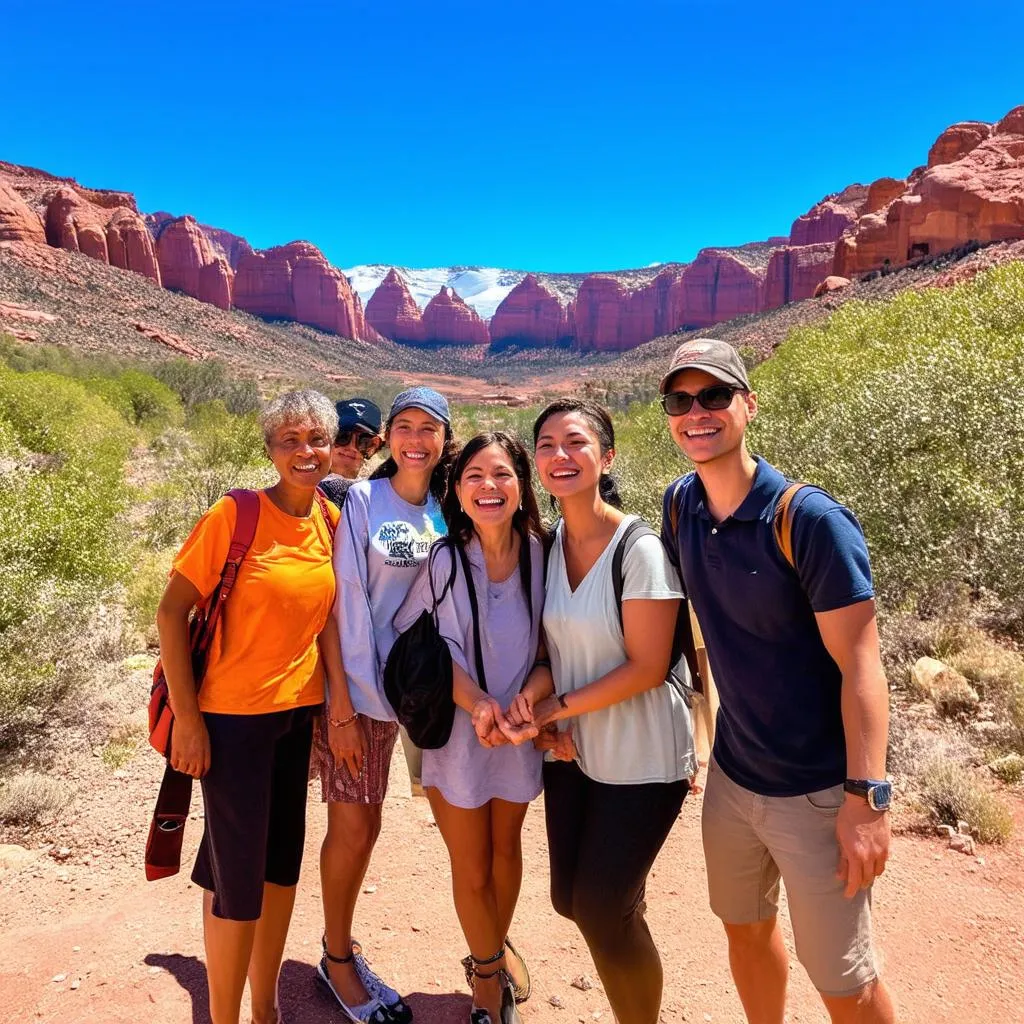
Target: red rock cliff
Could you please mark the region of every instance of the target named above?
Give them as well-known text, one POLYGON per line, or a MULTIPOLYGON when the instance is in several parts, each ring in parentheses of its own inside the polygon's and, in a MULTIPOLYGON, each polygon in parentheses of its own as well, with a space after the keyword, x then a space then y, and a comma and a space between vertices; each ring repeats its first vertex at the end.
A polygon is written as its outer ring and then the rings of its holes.
POLYGON ((805 214, 795 220, 791 228, 790 245, 804 245, 834 242, 856 221, 867 195, 867 190, 864 186, 855 184, 820 201, 805 214))
POLYGON ((240 256, 234 282, 233 300, 236 307, 264 317, 292 319, 350 338, 377 339, 377 333, 367 329, 361 303, 353 292, 345 275, 329 264, 321 252, 309 242, 298 241, 266 250, 249 252, 240 256))
POLYGON ((406 344, 424 344, 426 336, 422 313, 401 277, 393 267, 375 290, 367 302, 365 310, 366 322, 384 337, 406 344))
POLYGON ((217 256, 205 235, 193 217, 185 216, 167 221, 161 225, 157 239, 157 253, 163 285, 224 309, 231 308, 232 285, 233 273, 225 261, 217 256))
POLYGON ((492 345, 550 346, 568 342, 572 335, 567 309, 563 307, 558 297, 543 286, 533 274, 527 274, 508 294, 496 309, 489 326, 492 345))
POLYGON ((680 297, 679 315, 681 319, 679 326, 694 328, 705 327, 738 316, 762 310, 764 300, 764 272, 748 265, 727 250, 706 249, 700 252, 694 262, 684 269, 679 283, 680 297))
POLYGON ((453 289, 443 285, 422 313, 426 344, 455 345, 487 345, 490 339, 487 326, 477 313, 453 289))
POLYGON ((39 216, 27 205, 13 188, 0 179, 0 242, 24 242, 38 244, 44 244, 46 240, 43 224, 39 216))
POLYGON ((1024 105, 1011 111, 987 134, 974 123, 957 125, 941 134, 930 154, 930 166, 908 178, 907 189, 882 208, 862 218, 836 243, 834 273, 848 277, 887 265, 896 267, 920 256, 938 255, 971 240, 983 243, 1024 237, 1024 105))
POLYGON ((617 351, 630 347, 629 331, 626 322, 631 293, 619 282, 611 277, 593 275, 584 279, 581 283, 573 305, 575 324, 575 347, 581 351, 617 351))
POLYGON ((834 243, 826 242, 817 245, 789 246, 776 250, 771 256, 766 275, 764 309, 774 309, 790 302, 812 297, 820 283, 831 274, 834 249, 834 243))

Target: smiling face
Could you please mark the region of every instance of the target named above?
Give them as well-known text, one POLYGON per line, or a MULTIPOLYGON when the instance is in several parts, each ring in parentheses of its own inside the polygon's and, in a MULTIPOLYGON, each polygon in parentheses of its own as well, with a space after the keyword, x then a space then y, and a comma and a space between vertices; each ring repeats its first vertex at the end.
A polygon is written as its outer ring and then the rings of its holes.
POLYGON ((456 495, 465 513, 476 527, 510 523, 521 501, 521 486, 510 456, 500 445, 492 444, 482 449, 468 462, 455 486, 456 495))
MULTIPOLYGON (((684 454, 696 465, 707 464, 723 458, 729 458, 742 451, 745 429, 757 414, 757 395, 752 392, 736 392, 727 408, 720 410, 707 410, 696 400, 685 415, 668 417, 669 429, 674 441, 684 454)), ((723 382, 703 370, 685 369, 673 376, 666 388, 666 392, 685 392, 694 396, 706 388, 723 382)))
POLYGON ((428 477, 436 466, 444 450, 445 428, 443 423, 426 412, 417 408, 408 408, 397 415, 389 426, 386 439, 399 473, 428 477))
POLYGON ((383 444, 380 438, 369 431, 356 427, 339 431, 339 436, 344 438, 347 443, 343 445, 335 443, 332 450, 332 472, 348 479, 357 479, 365 461, 383 444), (359 448, 360 444, 366 449, 367 455, 359 448))
POLYGON ((267 451, 283 483, 289 486, 304 489, 313 489, 331 470, 331 440, 321 426, 302 422, 284 423, 277 428, 267 442, 267 451))
POLYGON ((535 449, 535 463, 540 481, 547 491, 558 500, 584 491, 597 489, 601 473, 610 469, 614 454, 612 450, 602 453, 599 439, 594 426, 585 414, 576 411, 553 414, 544 421, 538 433, 535 449))

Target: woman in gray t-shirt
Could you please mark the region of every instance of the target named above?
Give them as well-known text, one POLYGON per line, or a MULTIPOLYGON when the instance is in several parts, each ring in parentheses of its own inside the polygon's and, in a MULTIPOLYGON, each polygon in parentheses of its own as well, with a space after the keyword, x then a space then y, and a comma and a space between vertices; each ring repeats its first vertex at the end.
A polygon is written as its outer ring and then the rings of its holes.
POLYGON ((633 518, 621 512, 614 482, 608 474, 614 454, 614 431, 608 412, 594 403, 565 399, 548 406, 534 424, 535 463, 540 481, 558 502, 563 517, 555 533, 547 568, 544 629, 553 680, 532 679, 510 716, 514 724, 531 722, 542 730, 538 742, 553 755, 543 768, 552 900, 556 911, 574 921, 584 936, 619 1024, 657 1024, 662 992, 661 960, 644 918, 647 875, 682 806, 694 766, 692 736, 685 699, 667 680, 675 624, 682 595, 678 578, 657 536, 641 536, 624 557, 621 626, 612 583, 613 554, 633 518))
POLYGON ((529 455, 520 442, 501 432, 481 434, 466 443, 454 467, 446 508, 450 539, 437 543, 395 619, 395 629, 405 631, 439 598, 435 613, 439 632, 447 641, 452 655, 456 712, 450 737, 444 748, 423 751, 423 782, 436 822, 449 851, 456 910, 472 955, 464 963, 474 991, 473 1024, 511 1024, 519 1019, 514 1005, 529 995, 529 977, 524 963, 507 940, 522 877, 521 830, 528 805, 541 791, 541 754, 529 741, 536 732, 531 726, 514 730, 504 715, 530 677, 548 671, 536 664, 544 592, 542 529, 532 488, 529 455), (478 611, 480 658, 478 663, 469 588, 458 547, 466 554, 478 611), (454 559, 456 569, 452 588, 447 590, 454 559))

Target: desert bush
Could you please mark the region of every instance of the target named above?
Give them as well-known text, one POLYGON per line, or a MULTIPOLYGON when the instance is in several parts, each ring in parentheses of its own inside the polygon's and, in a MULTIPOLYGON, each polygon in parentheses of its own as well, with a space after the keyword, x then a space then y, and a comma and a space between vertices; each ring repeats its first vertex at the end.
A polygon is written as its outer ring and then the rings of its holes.
POLYGON ((1009 753, 991 762, 988 766, 990 770, 1001 781, 1010 785, 1017 784, 1024 780, 1024 756, 1019 753, 1009 753))
POLYGON ((1003 843, 1009 838, 1013 830, 1012 816, 1005 802, 984 786, 974 772, 964 766, 942 760, 929 763, 921 773, 919 782, 922 799, 940 822, 955 827, 959 821, 967 821, 974 835, 983 843, 1003 843))
POLYGON ((112 771, 123 767, 132 757, 142 742, 145 732, 141 724, 132 722, 125 722, 113 729, 101 750, 101 759, 106 767, 112 771))
POLYGON ((31 825, 52 820, 73 796, 67 783, 51 777, 31 772, 27 772, 13 777, 0 786, 0 822, 13 825, 31 825))
POLYGON ((151 364, 148 369, 152 376, 176 393, 186 408, 190 409, 219 400, 229 412, 240 415, 254 412, 258 409, 260 398, 255 382, 249 379, 232 377, 224 363, 218 360, 207 360, 196 362, 184 359, 175 359, 151 364))
POLYGON ((979 631, 974 631, 972 638, 966 646, 950 660, 950 664, 969 680, 983 698, 992 705, 994 721, 999 729, 991 736, 999 751, 1024 754, 1024 657, 1014 651, 1000 645, 979 631))
POLYGON ((127 584, 125 597, 130 626, 143 645, 156 647, 157 641, 155 623, 156 611, 167 582, 175 549, 172 547, 154 551, 144 550, 133 569, 131 577, 127 584))
POLYGON ((907 291, 884 303, 847 302, 822 326, 796 328, 774 357, 756 369, 752 380, 760 396, 762 413, 751 432, 751 444, 790 475, 820 483, 855 509, 868 537, 879 596, 887 605, 927 607, 931 593, 954 583, 976 594, 989 589, 1024 618, 1024 575, 1019 572, 1016 555, 1024 525, 1024 409, 1018 397, 1024 365, 1024 264, 1006 264, 950 290, 907 291))
POLYGON ((144 533, 148 549, 160 549, 178 545, 203 513, 229 489, 237 487, 263 487, 273 482, 274 474, 266 455, 263 439, 254 415, 234 416, 219 399, 196 407, 190 411, 185 428, 166 431, 155 440, 151 448, 157 460, 159 481, 150 491, 144 533))

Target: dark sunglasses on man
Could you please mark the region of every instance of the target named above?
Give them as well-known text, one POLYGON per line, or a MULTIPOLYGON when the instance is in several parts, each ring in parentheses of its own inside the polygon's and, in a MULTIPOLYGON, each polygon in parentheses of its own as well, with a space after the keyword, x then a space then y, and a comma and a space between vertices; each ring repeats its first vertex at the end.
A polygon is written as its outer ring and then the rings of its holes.
POLYGON ((377 435, 360 430, 344 429, 338 431, 335 442, 336 447, 346 447, 353 444, 363 457, 367 459, 377 452, 381 446, 381 438, 377 435))
POLYGON ((669 416, 681 416, 689 413, 695 400, 705 409, 711 411, 720 411, 726 409, 731 404, 734 394, 738 392, 746 392, 747 389, 739 386, 724 384, 716 384, 703 389, 696 394, 685 392, 671 392, 664 395, 660 399, 664 412, 669 416))

